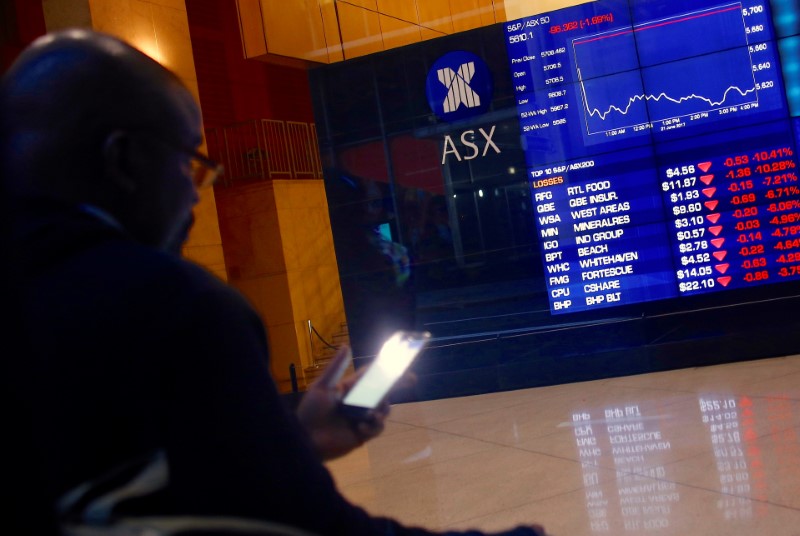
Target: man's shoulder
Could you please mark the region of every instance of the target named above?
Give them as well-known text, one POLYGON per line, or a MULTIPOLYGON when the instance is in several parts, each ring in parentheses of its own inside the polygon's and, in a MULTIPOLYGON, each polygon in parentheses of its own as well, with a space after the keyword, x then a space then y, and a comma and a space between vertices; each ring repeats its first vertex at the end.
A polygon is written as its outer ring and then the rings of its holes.
POLYGON ((46 205, 45 207, 33 207, 28 212, 16 215, 13 243, 15 258, 14 267, 23 279, 40 280, 59 278, 75 281, 91 278, 99 282, 116 279, 157 281, 162 280, 172 280, 176 284, 182 281, 186 284, 218 286, 222 283, 200 267, 177 256, 140 243, 130 237, 119 225, 96 216, 95 212, 68 207, 46 205))
POLYGON ((126 281, 148 294, 158 293, 163 298, 184 298, 190 294, 194 300, 202 297, 219 301, 225 301, 244 306, 246 302, 237 291, 205 268, 192 261, 176 255, 124 240, 118 240, 99 245, 87 254, 87 258, 79 262, 93 264, 95 272, 105 272, 103 277, 116 280, 124 286, 126 281))
POLYGON ((27 233, 21 235, 14 248, 17 253, 14 269, 18 275, 21 297, 43 316, 59 313, 68 320, 69 311, 85 314, 101 323, 126 316, 140 321, 146 318, 159 321, 188 322, 197 318, 198 310, 213 311, 215 317, 229 315, 251 317, 255 315, 247 301, 234 289, 204 268, 175 254, 138 243, 121 230, 89 216, 73 212, 49 214, 32 222, 27 233))
POLYGON ((88 255, 105 264, 114 271, 123 273, 134 272, 141 278, 160 280, 173 284, 197 287, 207 287, 211 290, 228 288, 225 283, 206 269, 193 261, 172 253, 166 252, 128 240, 111 240, 94 248, 88 255))

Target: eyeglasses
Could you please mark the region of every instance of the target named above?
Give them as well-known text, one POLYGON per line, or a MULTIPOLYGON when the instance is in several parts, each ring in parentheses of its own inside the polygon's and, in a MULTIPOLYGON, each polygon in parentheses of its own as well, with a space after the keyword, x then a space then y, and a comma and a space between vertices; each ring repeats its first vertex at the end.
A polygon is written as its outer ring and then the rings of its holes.
POLYGON ((180 151, 190 157, 191 173, 193 183, 197 189, 203 189, 211 186, 224 171, 224 166, 212 160, 206 156, 196 151, 181 148, 180 151))
MULTIPOLYGON (((173 141, 152 133, 148 133, 150 138, 160 143, 189 157, 191 178, 196 189, 200 190, 211 186, 220 175, 224 173, 224 166, 218 163, 206 156, 192 149, 189 149, 173 141)), ((133 133, 137 134, 146 133, 146 131, 138 131, 134 130, 133 133)))

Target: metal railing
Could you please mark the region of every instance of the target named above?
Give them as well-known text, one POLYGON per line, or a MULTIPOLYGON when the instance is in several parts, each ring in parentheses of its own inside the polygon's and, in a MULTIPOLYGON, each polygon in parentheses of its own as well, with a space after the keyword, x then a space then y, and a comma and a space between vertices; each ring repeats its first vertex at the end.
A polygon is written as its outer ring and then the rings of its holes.
POLYGON ((226 167, 221 182, 224 187, 240 181, 253 181, 277 178, 291 178, 322 179, 322 171, 315 125, 311 123, 265 119, 256 119, 222 127, 206 129, 206 137, 209 156, 226 167))
POLYGON ((317 173, 318 151, 314 148, 315 136, 312 137, 312 130, 308 123, 294 122, 286 122, 287 129, 292 168, 298 176, 315 177, 317 173))
POLYGON ((323 338, 313 325, 311 320, 307 319, 307 324, 309 340, 310 355, 311 367, 318 367, 319 365, 317 358, 317 355, 314 342, 316 337, 322 345, 322 346, 333 350, 338 350, 339 347, 332 344, 323 338))

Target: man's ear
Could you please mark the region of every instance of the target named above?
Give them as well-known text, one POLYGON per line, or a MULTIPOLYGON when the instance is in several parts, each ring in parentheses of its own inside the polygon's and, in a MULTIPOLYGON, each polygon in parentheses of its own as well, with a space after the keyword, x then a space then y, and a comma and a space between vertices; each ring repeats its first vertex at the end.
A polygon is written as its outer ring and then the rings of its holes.
POLYGON ((106 178, 122 195, 132 194, 137 188, 135 157, 136 145, 129 134, 123 131, 116 130, 111 132, 106 138, 103 147, 104 170, 106 178))

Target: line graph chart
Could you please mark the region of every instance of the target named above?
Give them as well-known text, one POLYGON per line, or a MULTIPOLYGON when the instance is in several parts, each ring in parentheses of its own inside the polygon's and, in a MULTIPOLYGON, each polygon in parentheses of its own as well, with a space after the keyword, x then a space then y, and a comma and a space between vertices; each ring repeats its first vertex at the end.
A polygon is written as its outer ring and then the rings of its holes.
POLYGON ((732 3, 573 40, 572 47, 586 130, 589 135, 605 133, 641 124, 668 123, 679 118, 695 114, 706 114, 721 108, 758 104, 758 85, 753 71, 765 66, 754 65, 747 37, 747 28, 743 19, 741 3, 732 3), (619 50, 636 51, 620 55, 619 50))
MULTIPOLYGON (((755 86, 745 90, 735 86, 730 86, 725 91, 719 101, 715 101, 702 95, 692 94, 675 98, 672 97, 663 92, 657 95, 638 94, 629 98, 627 105, 623 108, 613 105, 609 105, 608 109, 604 112, 596 108, 591 108, 587 102, 586 109, 590 116, 595 116, 604 121, 607 120, 609 115, 615 112, 621 115, 628 115, 633 105, 639 101, 652 101, 657 103, 663 100, 678 105, 693 101, 700 101, 701 106, 708 105, 712 107, 717 107, 725 104, 729 102, 728 97, 729 93, 738 93, 740 97, 745 97, 750 94, 755 93, 756 89, 755 86)), ((582 92, 585 96, 585 87, 582 82, 582 92)), ((580 71, 577 72, 580 80, 580 71)))

